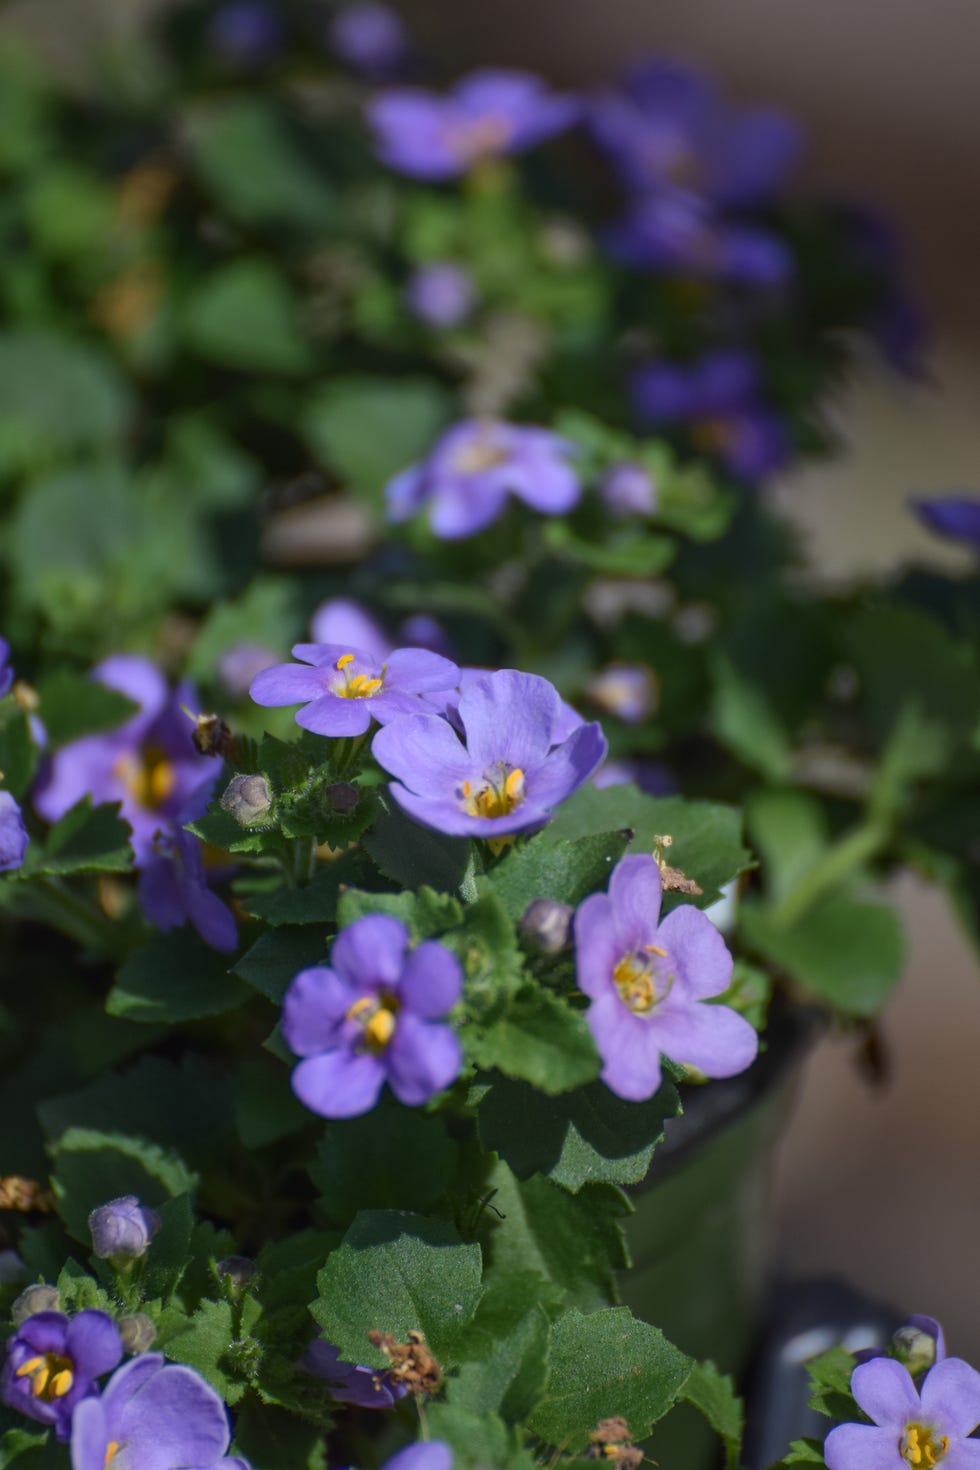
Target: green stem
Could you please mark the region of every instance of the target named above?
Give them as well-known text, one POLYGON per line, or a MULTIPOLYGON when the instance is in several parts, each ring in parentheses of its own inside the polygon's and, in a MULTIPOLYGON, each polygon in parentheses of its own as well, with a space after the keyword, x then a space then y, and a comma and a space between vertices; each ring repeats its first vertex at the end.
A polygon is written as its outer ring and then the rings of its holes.
POLYGON ((837 886, 853 872, 866 864, 888 840, 890 833, 887 825, 875 819, 869 819, 848 833, 829 849, 824 855, 776 905, 772 914, 772 922, 779 927, 791 927, 820 899, 837 886))
POLYGON ((315 870, 316 860, 316 837, 304 837, 293 840, 292 849, 293 864, 292 877, 294 884, 298 886, 304 886, 311 881, 315 870))

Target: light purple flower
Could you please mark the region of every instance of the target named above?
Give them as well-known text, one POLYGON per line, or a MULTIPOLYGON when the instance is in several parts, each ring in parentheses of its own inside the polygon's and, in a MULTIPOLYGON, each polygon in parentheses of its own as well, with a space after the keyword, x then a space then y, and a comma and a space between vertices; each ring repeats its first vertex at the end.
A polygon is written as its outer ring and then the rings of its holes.
POLYGON ((34 797, 37 810, 47 821, 56 821, 86 795, 95 803, 120 802, 122 815, 132 828, 132 841, 137 866, 152 856, 155 833, 203 811, 220 772, 219 763, 197 752, 192 742, 193 725, 181 705, 194 706, 194 691, 186 684, 171 692, 161 672, 148 660, 129 654, 109 657, 93 670, 92 678, 138 703, 138 712, 118 729, 76 740, 54 754, 48 773, 34 797))
POLYGON ((918 1391, 906 1367, 893 1359, 884 1357, 856 1366, 851 1378, 851 1391, 860 1409, 872 1420, 871 1424, 846 1423, 832 1429, 824 1442, 824 1457, 830 1470, 909 1470, 910 1465, 927 1470, 941 1464, 944 1470, 975 1470, 980 1464, 980 1441, 968 1438, 980 1423, 980 1373, 958 1358, 944 1358, 927 1373, 918 1391))
POLYGON ((759 481, 786 463, 791 445, 785 425, 766 402, 758 363, 749 353, 736 350, 716 350, 689 365, 661 362, 647 364, 635 372, 631 388, 636 414, 648 426, 657 428, 676 424, 684 427, 695 449, 719 459, 732 474, 751 482, 759 481))
POLYGON ((438 621, 424 614, 415 614, 403 620, 398 631, 398 642, 393 642, 379 620, 354 599, 332 598, 319 605, 311 617, 310 627, 313 642, 320 644, 341 644, 364 651, 379 663, 385 661, 398 646, 424 649, 452 660, 453 652, 450 640, 438 621))
MULTIPOLYGON (((230 953, 237 945, 237 928, 231 909, 208 887, 202 842, 177 823, 156 833, 152 851, 140 863, 139 884, 140 902, 147 920, 164 933, 190 922, 209 946, 222 953, 230 953)), ((199 813, 186 813, 186 821, 199 813)))
POLYGON ((441 437, 426 460, 403 471, 389 483, 386 493, 389 517, 397 522, 407 519, 422 507, 428 507, 432 530, 443 539, 460 539, 474 534, 499 518, 510 494, 543 514, 563 514, 577 504, 581 491, 580 480, 566 460, 577 452, 574 443, 542 428, 488 420, 466 420, 454 426, 441 437))
POLYGON ((922 522, 931 530, 943 536, 960 541, 980 551, 980 496, 954 496, 914 499, 911 506, 922 522))
POLYGON ((145 1255, 151 1240, 160 1228, 161 1221, 156 1211, 141 1205, 137 1197, 130 1195, 112 1200, 92 1211, 88 1221, 93 1243, 93 1253, 96 1257, 113 1261, 132 1261, 145 1255))
POLYGON ((897 1358, 914 1376, 930 1368, 937 1362, 944 1360, 947 1355, 942 1327, 935 1318, 922 1314, 913 1314, 892 1335, 887 1349, 868 1348, 854 1353, 856 1362, 861 1363, 885 1356, 897 1358))
POLYGON ((659 701, 659 686, 654 671, 646 665, 614 664, 590 677, 585 686, 585 693, 600 709, 617 717, 627 724, 640 724, 652 715, 659 701))
POLYGON ((419 267, 410 277, 405 290, 405 301, 411 313, 422 322, 435 329, 451 328, 461 322, 471 311, 475 301, 475 288, 471 274, 466 268, 450 261, 438 261, 419 267))
POLYGON ((14 671, 10 661, 10 644, 0 636, 0 698, 4 697, 11 689, 14 678, 14 671))
POLYGON ((795 263, 786 245, 773 234, 753 226, 724 220, 706 200, 688 192, 678 191, 660 196, 641 196, 631 201, 622 219, 605 232, 613 256, 634 267, 689 277, 726 280, 748 286, 777 287, 792 275, 795 263))
POLYGON ((245 1460, 227 1455, 230 1433, 227 1411, 221 1398, 195 1370, 181 1364, 167 1363, 160 1354, 144 1353, 128 1362, 112 1376, 100 1398, 86 1399, 74 1414, 71 1430, 72 1470, 179 1470, 192 1466, 200 1470, 250 1470, 245 1460))
POLYGON ((404 1385, 391 1383, 384 1372, 342 1361, 337 1348, 321 1337, 310 1343, 301 1360, 301 1367, 328 1382, 330 1394, 335 1400, 373 1409, 391 1409, 399 1398, 403 1397, 406 1391, 404 1385))
POLYGON ((41 1311, 27 1318, 9 1340, 0 1381, 0 1400, 44 1425, 53 1427, 59 1441, 67 1443, 75 1407, 97 1391, 96 1379, 115 1368, 124 1353, 119 1333, 111 1317, 103 1311, 85 1310, 71 1319, 57 1311, 41 1311))
POLYGON ((292 981, 284 1001, 282 1032, 290 1048, 303 1059, 292 1073, 292 1090, 311 1111, 328 1118, 354 1117, 372 1109, 386 1080, 401 1103, 416 1107, 447 1087, 459 1073, 463 1053, 452 1028, 441 1020, 460 997, 462 976, 458 960, 450 951, 431 939, 411 949, 406 925, 389 915, 369 915, 344 928, 333 943, 329 965, 302 970, 292 981))
POLYGON ((352 649, 348 644, 296 644, 291 651, 302 663, 278 665, 259 674, 251 686, 251 697, 262 706, 305 705, 295 716, 298 726, 326 736, 357 736, 367 731, 373 719, 382 724, 426 709, 422 695, 454 689, 460 675, 457 666, 441 656, 420 648, 400 648, 381 661, 364 650, 352 649))
POLYGON ((580 107, 574 98, 553 94, 539 77, 517 70, 481 70, 465 77, 445 96, 418 88, 401 88, 382 93, 369 105, 368 118, 374 130, 379 157, 390 167, 408 176, 432 180, 451 180, 483 161, 524 151, 568 128, 576 119, 580 107))
POLYGON ((274 5, 264 0, 230 0, 215 13, 209 29, 209 39, 212 47, 229 61, 244 65, 254 65, 275 59, 283 43, 283 27, 274 5))
POLYGON ((495 839, 544 826, 554 807, 585 782, 600 763, 607 749, 599 724, 581 724, 559 744, 555 739, 566 716, 557 692, 543 677, 503 669, 475 680, 460 695, 457 715, 462 738, 448 721, 435 715, 415 715, 386 727, 375 735, 371 750, 381 766, 396 778, 389 788, 396 801, 413 819, 447 834, 495 839))
POLYGON ((663 763, 641 758, 608 759, 595 773, 592 784, 599 789, 632 783, 648 794, 658 796, 678 794, 678 784, 675 774, 663 763))
POLYGON ((381 82, 394 80, 404 73, 411 59, 411 49, 407 30, 400 16, 389 6, 378 0, 361 0, 347 6, 334 17, 329 28, 330 45, 337 58, 369 81, 381 82))
POLYGON ((447 1443, 439 1441, 415 1443, 397 1453, 386 1462, 381 1470, 452 1470, 454 1459, 453 1452, 447 1443))
POLYGON ((661 1084, 661 1056, 693 1067, 712 1078, 729 1077, 745 1069, 757 1055, 758 1035, 749 1023, 728 1006, 705 1003, 729 989, 734 962, 720 934, 704 913, 688 904, 676 908, 660 923, 661 871, 651 855, 630 855, 621 860, 611 875, 608 894, 593 894, 580 905, 574 921, 578 985, 592 1000, 586 1017, 603 1061, 601 1078, 614 1093, 632 1102, 651 1098, 661 1084))
POLYGON ((22 865, 29 839, 23 820, 21 809, 14 797, 7 791, 0 790, 0 872, 10 871, 18 868, 22 865))
POLYGON ((613 466, 604 476, 599 487, 600 497, 611 514, 618 518, 653 515, 657 508, 657 490, 651 473, 640 465, 625 462, 613 466))
POLYGON ((227 693, 237 698, 244 698, 247 694, 251 683, 257 674, 270 666, 278 656, 277 650, 252 641, 245 641, 234 644, 219 657, 216 664, 216 672, 227 693))

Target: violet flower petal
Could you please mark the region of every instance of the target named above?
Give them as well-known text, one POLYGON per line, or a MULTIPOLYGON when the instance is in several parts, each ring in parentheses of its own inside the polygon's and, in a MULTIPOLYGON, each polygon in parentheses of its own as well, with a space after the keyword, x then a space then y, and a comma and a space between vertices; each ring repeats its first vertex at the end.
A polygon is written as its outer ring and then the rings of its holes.
POLYGON ((421 714, 408 716, 394 724, 380 728, 372 740, 372 754, 386 771, 422 797, 441 798, 452 786, 459 786, 472 775, 474 764, 449 724, 437 715, 421 714))
POLYGON ((561 715, 561 703, 555 688, 545 679, 509 668, 488 675, 465 688, 459 699, 459 716, 466 733, 468 750, 473 766, 478 768, 501 761, 526 770, 544 759, 552 746, 552 735, 561 715))
POLYGON ((864 1424, 843 1424, 831 1430, 824 1443, 823 1454, 829 1470, 907 1470, 907 1463, 900 1453, 900 1435, 896 1428, 887 1429, 864 1424))
POLYGON ((265 707, 276 707, 316 700, 324 695, 326 687, 326 676, 321 669, 298 664, 287 663, 276 665, 259 673, 253 680, 249 690, 250 698, 256 703, 265 707))
POLYGON ((610 878, 609 894, 615 917, 615 935, 622 952, 640 947, 653 940, 657 930, 662 897, 662 882, 656 863, 645 854, 632 854, 623 858, 614 868, 610 878))
POLYGON ((750 1065, 758 1052, 758 1035, 749 1022, 728 1006, 704 1004, 673 1008, 670 996, 656 1011, 655 1018, 649 1023, 661 1052, 676 1062, 691 1065, 714 1079, 736 1075, 750 1065))
POLYGON ((957 1358, 946 1358, 932 1367, 923 1381, 920 1392, 923 1416, 929 1421, 935 1421, 948 1436, 969 1436, 980 1423, 980 1373, 964 1361, 957 1358))
POLYGON ((365 733, 370 727, 372 720, 371 706, 373 702, 370 698, 348 699, 331 693, 316 699, 297 712, 295 720, 300 727, 315 733, 334 738, 358 736, 365 733))
POLYGON ((721 934, 704 912, 688 903, 672 910, 659 926, 658 941, 668 952, 676 977, 674 994, 681 993, 685 1000, 701 1000, 723 994, 732 983, 733 959, 721 934))
POLYGON ((851 1377, 851 1391, 859 1407, 879 1426, 888 1427, 913 1421, 921 1411, 920 1400, 912 1379, 906 1368, 894 1359, 880 1358, 856 1367, 851 1377))
POLYGON ((334 970, 324 965, 303 970, 294 977, 284 997, 282 1023, 283 1035, 290 1048, 297 1056, 304 1057, 328 1050, 336 1045, 338 1032, 352 1001, 351 989, 334 970))
POLYGON ((401 921, 390 915, 378 914, 369 916, 341 930, 334 942, 331 952, 331 964, 338 974, 353 985, 375 988, 393 988, 398 985, 409 940, 408 930, 401 921))
POLYGON ((423 942, 410 952, 401 977, 398 993, 403 1005, 421 1018, 432 1019, 444 1016, 459 999, 462 989, 462 971, 457 957, 443 945, 430 940, 423 942))
POLYGON ((386 1053, 388 1080, 394 1094, 405 1105, 418 1106, 449 1085, 460 1073, 463 1057, 461 1045, 451 1027, 423 1020, 409 1012, 401 1011, 391 1042, 386 1053))
POLYGON ((338 1049, 319 1053, 301 1061, 292 1073, 291 1083, 294 1093, 307 1108, 325 1118, 344 1118, 358 1116, 368 1111, 376 1104, 385 1080, 385 1067, 377 1056, 338 1049))

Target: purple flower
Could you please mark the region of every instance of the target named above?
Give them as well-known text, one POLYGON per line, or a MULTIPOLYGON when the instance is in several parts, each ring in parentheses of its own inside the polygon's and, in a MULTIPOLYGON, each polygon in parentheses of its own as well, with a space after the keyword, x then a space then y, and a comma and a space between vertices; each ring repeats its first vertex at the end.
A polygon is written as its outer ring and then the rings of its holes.
POLYGON ((830 1470, 909 1470, 910 1465, 930 1470, 941 1462, 944 1470, 969 1470, 980 1465, 980 1441, 968 1438, 980 1422, 980 1373, 958 1358, 945 1358, 928 1371, 918 1391, 907 1369, 897 1361, 884 1357, 856 1366, 851 1378, 851 1390, 860 1409, 872 1420, 871 1424, 844 1423, 831 1430, 824 1443, 824 1457, 830 1470))
POLYGON ((274 59, 281 47, 283 39, 282 24, 274 6, 262 0, 231 0, 215 13, 208 36, 212 47, 231 62, 250 65, 274 59))
POLYGON ((593 785, 599 789, 633 783, 642 791, 657 796, 678 794, 678 784, 673 772, 664 763, 638 758, 608 759, 596 772, 593 778, 593 785))
POLYGON ((320 1337, 310 1343, 301 1360, 301 1366, 311 1373, 327 1381, 331 1396, 336 1400, 366 1408, 391 1409, 396 1401, 407 1392, 403 1385, 388 1383, 384 1372, 342 1361, 337 1348, 320 1337))
POLYGON ((440 1441, 414 1443, 393 1456, 383 1465, 382 1470, 452 1470, 454 1459, 453 1453, 449 1445, 440 1441))
POLYGON ((405 301, 412 314, 425 324, 435 329, 450 328, 462 321, 472 309, 475 299, 475 290, 471 274, 465 268, 450 261, 438 261, 418 268, 410 278, 405 291, 405 301))
POLYGON ((0 1397, 5 1404, 54 1429, 59 1440, 66 1443, 76 1405, 97 1392, 96 1379, 116 1366, 122 1357, 122 1343, 115 1323, 104 1311, 86 1310, 71 1319, 56 1311, 42 1311, 27 1318, 8 1341, 6 1357, 0 1379, 0 1397))
POLYGON ((11 689, 14 678, 14 671, 10 661, 10 646, 6 640, 0 637, 0 698, 4 697, 11 689))
POLYGON ((661 1083, 661 1056, 694 1067, 709 1077, 729 1077, 745 1069, 757 1055, 758 1037, 752 1026, 729 1006, 705 1003, 729 989, 733 960, 720 934, 704 913, 688 904, 676 908, 660 923, 661 876, 652 856, 632 855, 621 860, 611 875, 608 894, 593 894, 581 904, 574 919, 578 986, 591 998, 587 1019, 603 1061, 601 1078, 612 1091, 631 1102, 651 1098, 661 1083))
POLYGON ((658 682, 652 669, 645 665, 614 664, 592 676, 585 685, 586 696, 604 711, 617 717, 627 724, 639 724, 649 718, 656 708, 659 700, 658 682))
POLYGON ((698 278, 722 279, 750 286, 773 287, 782 284, 794 271, 793 259, 787 247, 775 236, 757 227, 723 220, 707 201, 684 191, 660 196, 641 196, 631 201, 624 218, 605 232, 609 247, 617 258, 634 267, 698 278))
POLYGON ((634 516, 652 516, 657 510, 657 491, 652 475, 640 465, 625 462, 613 466, 604 476, 599 488, 600 497, 611 514, 618 518, 626 518, 634 516))
POLYGON ((93 1252, 96 1257, 118 1262, 135 1260, 145 1255, 152 1238, 160 1228, 160 1218, 156 1211, 141 1205, 136 1196, 125 1196, 110 1201, 91 1212, 88 1223, 92 1236, 93 1252))
POLYGON ((760 481, 787 461, 790 448, 786 427, 765 402, 758 364, 750 354, 735 350, 716 350, 688 366, 672 363, 651 363, 637 370, 632 381, 632 394, 637 415, 650 427, 682 424, 696 449, 719 458, 731 473, 750 482, 760 481))
POLYGON ((217 661, 216 670, 219 678, 226 691, 234 697, 243 698, 247 695, 251 683, 257 674, 270 666, 278 656, 278 651, 255 642, 244 641, 234 645, 223 653, 217 661))
POLYGON ((586 781, 607 752, 599 724, 581 724, 558 744, 555 737, 567 717, 556 690, 542 677, 503 669, 466 685, 457 703, 460 736, 449 722, 436 715, 415 715, 386 727, 375 735, 371 750, 381 766, 396 778, 389 790, 402 808, 414 819, 447 834, 495 839, 544 826, 556 805, 586 781))
POLYGON ((905 1323, 892 1334, 887 1350, 870 1348, 858 1351, 854 1355, 856 1362, 861 1363, 885 1356, 896 1358, 914 1375, 921 1373, 946 1357, 944 1334, 938 1321, 930 1316, 919 1314, 912 1314, 905 1323))
POLYGON ((22 865, 29 839, 23 820, 20 806, 9 792, 0 790, 0 872, 12 871, 22 865))
POLYGON ((390 168, 413 177, 432 180, 451 180, 484 160, 521 152, 568 128, 577 118, 579 107, 574 99, 552 93, 539 77, 518 70, 481 70, 463 78, 445 97, 419 88, 403 88, 382 93, 369 105, 368 118, 375 132, 378 155, 390 168))
MULTIPOLYGON (((156 833, 152 851, 140 863, 139 886, 140 902, 147 919, 163 933, 190 922, 209 946, 222 953, 230 953, 237 945, 237 927, 231 910, 208 886, 204 864, 203 845, 196 836, 175 824, 156 833)), ((188 812, 185 819, 190 820, 195 813, 188 812)))
POLYGON ((417 648, 399 649, 383 660, 347 644, 296 644, 291 651, 303 663, 278 665, 259 674, 251 686, 251 697, 262 706, 305 705, 294 718, 301 727, 326 736, 357 736, 367 731, 373 719, 382 725, 426 708, 421 695, 454 688, 460 675, 457 666, 439 655, 417 648))
POLYGON ((842 210, 841 215, 852 259, 873 277, 876 288, 876 302, 868 325, 873 337, 887 362, 903 375, 915 379, 926 378, 926 356, 930 341, 930 324, 921 306, 910 293, 904 281, 904 252, 900 237, 890 222, 875 210, 859 204, 842 210))
POLYGON ((346 7, 332 20, 329 31, 331 48, 339 60, 370 81, 382 82, 397 79, 407 68, 411 58, 411 49, 407 30, 400 16, 389 6, 378 0, 361 0, 346 7))
POLYGON ((566 460, 577 451, 574 443, 542 428, 496 421, 468 420, 455 425, 440 438, 426 460, 403 471, 390 482, 386 491, 389 516, 394 521, 404 520, 428 505, 432 530, 443 539, 465 538, 485 528, 502 514, 509 493, 543 514, 563 514, 577 503, 581 490, 579 479, 566 460))
POLYGON ((202 1470, 250 1470, 243 1458, 227 1456, 230 1434, 227 1411, 220 1397, 191 1367, 166 1362, 160 1354, 145 1353, 128 1362, 113 1375, 100 1398, 87 1398, 75 1413, 71 1428, 72 1470, 179 1470, 190 1465, 202 1470))
POLYGON ((153 856, 155 833, 203 811, 219 774, 218 762, 196 752, 191 739, 193 725, 180 706, 194 704, 194 693, 186 684, 171 693, 160 671, 150 661, 133 655, 115 655, 98 664, 91 677, 138 703, 138 712, 117 730, 81 738, 58 751, 34 799, 37 810, 47 821, 56 821, 86 795, 95 803, 120 802, 122 815, 132 828, 132 841, 137 866, 153 856))
POLYGON ((356 1116, 372 1109, 386 1080, 401 1103, 416 1107, 447 1087, 459 1073, 463 1053, 452 1028, 440 1021, 458 1000, 463 982, 459 962, 451 952, 431 939, 410 949, 408 929, 400 921, 388 915, 368 915, 345 928, 334 941, 329 965, 302 970, 292 981, 284 1001, 282 1032, 290 1048, 303 1059, 292 1073, 292 1090, 310 1110, 328 1119, 356 1116))
POLYGON ((940 535, 963 542, 980 551, 980 496, 962 496, 942 497, 917 499, 911 502, 913 509, 927 527, 940 535))
POLYGON ((313 642, 320 644, 341 644, 360 649, 379 662, 386 660, 398 645, 424 649, 452 659, 452 650, 449 638, 438 621, 424 614, 411 615, 402 622, 399 629, 399 643, 393 642, 380 622, 360 604, 351 599, 332 598, 319 605, 312 616, 310 625, 313 642))

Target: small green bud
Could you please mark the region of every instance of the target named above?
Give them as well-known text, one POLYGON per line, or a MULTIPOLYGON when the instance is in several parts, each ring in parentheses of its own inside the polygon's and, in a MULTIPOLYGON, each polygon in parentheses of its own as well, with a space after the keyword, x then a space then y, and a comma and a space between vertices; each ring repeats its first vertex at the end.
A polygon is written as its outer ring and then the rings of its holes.
POLYGON ((929 1332, 909 1323, 898 1329, 892 1336, 890 1344, 890 1354, 904 1365, 912 1376, 916 1376, 930 1369, 936 1362, 937 1346, 936 1337, 929 1332))
POLYGON ((15 1325, 19 1326, 29 1317, 42 1311, 58 1311, 60 1307, 60 1295, 57 1288, 44 1284, 34 1284, 26 1288, 15 1300, 11 1309, 11 1316, 15 1325))
POLYGON ((358 805, 360 798, 360 794, 356 786, 348 782, 336 782, 325 788, 324 795, 331 810, 339 815, 346 816, 352 814, 358 805))
POLYGON ((239 1255, 232 1255, 217 1262, 215 1268, 219 1278, 223 1280, 227 1279, 233 1292, 239 1292, 243 1290, 251 1283, 257 1272, 256 1262, 250 1258, 239 1255))
POLYGON ((119 1319, 117 1325, 126 1353, 133 1356, 146 1352, 156 1339, 157 1331, 155 1326, 148 1316, 141 1312, 119 1319))

